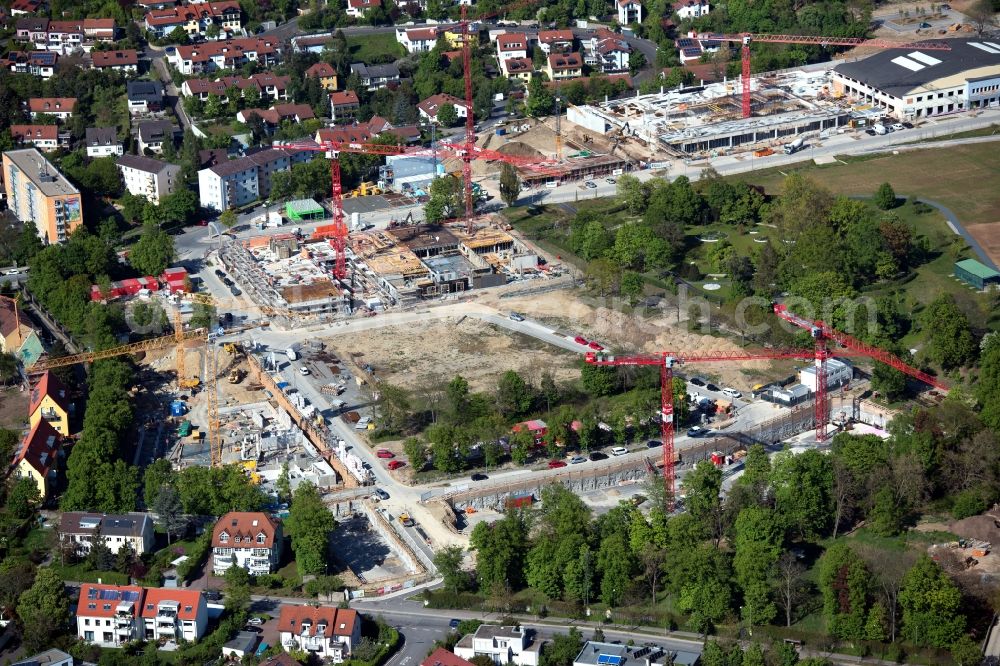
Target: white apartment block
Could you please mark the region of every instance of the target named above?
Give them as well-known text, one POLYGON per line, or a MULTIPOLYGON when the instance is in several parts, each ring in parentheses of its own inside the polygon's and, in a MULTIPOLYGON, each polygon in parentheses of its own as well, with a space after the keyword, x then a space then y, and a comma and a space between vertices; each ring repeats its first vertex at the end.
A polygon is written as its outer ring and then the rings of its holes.
POLYGON ((530 642, 522 626, 481 625, 474 634, 469 634, 460 639, 453 651, 459 657, 469 660, 477 656, 487 656, 498 666, 504 666, 511 663, 521 666, 538 666, 540 656, 541 642, 530 642))
POLYGON ((104 648, 114 648, 135 640, 151 640, 196 641, 204 635, 208 622, 207 602, 202 592, 193 590, 85 584, 81 588, 76 611, 77 637, 82 640, 104 648))
POLYGON ((143 156, 131 155, 122 155, 116 163, 121 174, 127 190, 133 195, 145 197, 155 205, 159 205, 164 197, 170 194, 175 190, 181 167, 176 165, 143 156))
POLYGON ((74 544, 81 553, 89 552, 95 538, 99 535, 111 552, 117 554, 122 548, 127 546, 140 555, 151 552, 155 543, 153 520, 146 513, 131 513, 123 515, 111 515, 95 513, 66 512, 60 517, 59 539, 64 544, 74 544))

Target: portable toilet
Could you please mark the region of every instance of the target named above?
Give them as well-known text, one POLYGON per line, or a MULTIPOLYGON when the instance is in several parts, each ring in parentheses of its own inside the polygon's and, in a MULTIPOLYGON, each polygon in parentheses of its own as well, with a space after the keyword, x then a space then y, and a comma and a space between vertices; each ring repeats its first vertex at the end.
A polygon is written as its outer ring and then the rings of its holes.
POLYGON ((187 406, 185 402, 180 400, 176 400, 171 403, 170 408, 171 415, 177 417, 183 416, 187 411, 187 406))

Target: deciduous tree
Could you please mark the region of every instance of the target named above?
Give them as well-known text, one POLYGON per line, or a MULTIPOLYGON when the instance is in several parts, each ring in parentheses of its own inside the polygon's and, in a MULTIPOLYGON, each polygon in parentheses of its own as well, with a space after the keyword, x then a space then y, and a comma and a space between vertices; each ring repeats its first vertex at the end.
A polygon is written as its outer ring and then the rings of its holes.
POLYGON ((305 481, 296 488, 285 525, 291 538, 291 545, 296 557, 296 561, 299 571, 303 574, 322 574, 326 572, 329 535, 337 525, 333 516, 324 503, 316 487, 311 482, 305 481))

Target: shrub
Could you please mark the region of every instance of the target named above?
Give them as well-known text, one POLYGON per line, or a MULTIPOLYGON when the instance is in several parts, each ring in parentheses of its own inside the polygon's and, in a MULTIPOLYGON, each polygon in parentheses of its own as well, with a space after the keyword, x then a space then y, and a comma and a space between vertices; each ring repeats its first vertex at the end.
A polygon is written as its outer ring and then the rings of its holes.
POLYGON ((976 489, 969 489, 956 494, 951 512, 955 519, 961 519, 977 515, 983 512, 987 509, 987 502, 982 492, 976 489))

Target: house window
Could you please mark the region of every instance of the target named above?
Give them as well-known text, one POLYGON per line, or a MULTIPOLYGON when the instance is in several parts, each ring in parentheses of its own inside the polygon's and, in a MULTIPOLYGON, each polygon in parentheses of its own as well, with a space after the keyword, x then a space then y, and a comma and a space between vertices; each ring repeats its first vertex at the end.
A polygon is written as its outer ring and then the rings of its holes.
POLYGON ((262 533, 260 533, 257 537, 257 542, 260 544, 264 544, 266 540, 266 536, 262 533))
POLYGON ((92 631, 85 631, 84 634, 84 638, 86 641, 93 642, 94 640, 94 632, 92 631))

